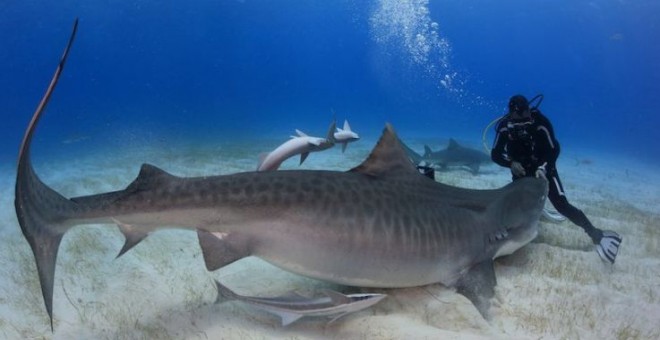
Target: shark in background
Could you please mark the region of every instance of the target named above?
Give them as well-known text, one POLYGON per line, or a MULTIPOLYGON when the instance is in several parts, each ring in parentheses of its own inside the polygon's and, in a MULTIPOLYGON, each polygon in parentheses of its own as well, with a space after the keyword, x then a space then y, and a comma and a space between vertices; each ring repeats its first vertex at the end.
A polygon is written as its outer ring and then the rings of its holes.
POLYGON ((301 170, 251 172, 199 177, 177 177, 151 164, 143 164, 136 179, 121 190, 69 198, 63 196, 42 181, 31 164, 31 144, 36 127, 54 90, 64 66, 77 29, 77 20, 67 46, 49 86, 27 127, 19 152, 15 192, 15 210, 22 232, 34 255, 45 306, 53 328, 53 288, 59 244, 67 231, 77 225, 102 224, 119 229, 126 239, 118 257, 136 246, 151 233, 165 226, 196 231, 207 271, 213 271, 249 256, 256 256, 284 270, 320 280, 348 286, 389 288, 412 287, 438 283, 452 287, 469 299, 486 318, 496 283, 493 259, 512 253, 534 239, 538 232, 538 223, 548 190, 547 180, 539 178, 523 178, 498 189, 484 190, 465 189, 436 182, 420 174, 402 147, 392 127, 387 124, 376 146, 362 163, 347 171, 301 170))
POLYGON ((424 144, 424 154, 422 155, 416 152, 402 142, 401 143, 412 162, 419 165, 427 165, 439 169, 444 170, 449 167, 462 166, 469 168, 473 174, 478 174, 479 170, 482 165, 493 164, 489 155, 479 150, 463 146, 454 140, 450 138, 448 145, 445 149, 434 151, 428 146, 424 144))

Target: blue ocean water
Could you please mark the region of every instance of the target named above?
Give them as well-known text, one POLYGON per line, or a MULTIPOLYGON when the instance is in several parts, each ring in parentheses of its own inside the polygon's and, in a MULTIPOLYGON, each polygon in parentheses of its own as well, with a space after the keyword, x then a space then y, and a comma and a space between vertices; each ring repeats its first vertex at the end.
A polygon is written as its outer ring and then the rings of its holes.
POLYGON ((660 154, 657 133, 660 123, 660 63, 660 2, 649 0, 627 1, 522 1, 445 0, 435 1, 365 1, 349 0, 327 1, 73 1, 8 0, 0 3, 0 135, 0 162, 13 166, 25 126, 48 83, 67 40, 74 18, 80 17, 79 31, 67 66, 37 134, 34 151, 42 156, 65 157, 81 152, 154 143, 175 144, 181 142, 213 143, 225 139, 286 138, 296 127, 321 136, 335 114, 340 123, 345 117, 362 136, 378 136, 386 121, 392 123, 401 136, 444 138, 459 136, 479 143, 484 127, 503 112, 511 94, 546 95, 541 108, 553 122, 562 145, 627 155, 657 164, 660 154))

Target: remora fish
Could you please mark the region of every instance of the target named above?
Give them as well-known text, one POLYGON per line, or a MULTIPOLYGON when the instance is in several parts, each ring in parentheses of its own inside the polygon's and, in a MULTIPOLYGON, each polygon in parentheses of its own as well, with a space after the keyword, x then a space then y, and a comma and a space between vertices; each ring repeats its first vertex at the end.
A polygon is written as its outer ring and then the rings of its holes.
POLYGON ((37 124, 59 78, 76 31, 77 21, 67 47, 48 88, 28 125, 19 153, 15 191, 15 209, 21 229, 34 254, 45 305, 53 328, 52 313, 53 289, 57 251, 63 236, 73 226, 82 224, 117 223, 126 240, 118 256, 135 246, 151 232, 165 225, 196 230, 207 270, 212 271, 248 256, 256 256, 290 272, 343 285, 390 288, 418 286, 437 283, 452 287, 472 301, 481 313, 486 317, 496 282, 492 259, 515 251, 537 236, 537 225, 547 194, 547 181, 539 178, 523 178, 495 190, 476 190, 454 187, 431 180, 419 174, 402 149, 392 127, 388 124, 376 146, 362 164, 346 172, 301 170, 239 173, 227 175, 187 178, 174 176, 152 165, 143 164, 138 177, 123 190, 67 199, 42 182, 32 166, 30 155, 31 141, 37 124))
POLYGON ((330 323, 346 315, 369 307, 379 302, 388 295, 384 294, 355 294, 345 295, 335 291, 329 290, 323 290, 324 297, 314 298, 309 298, 298 295, 285 296, 272 298, 264 297, 255 297, 239 295, 217 281, 216 282, 218 293, 218 301, 225 299, 236 300, 257 308, 279 316, 281 319, 282 326, 287 326, 303 317, 327 317, 334 316, 330 323))
POLYGON ((349 142, 353 142, 359 140, 358 134, 352 131, 350 125, 346 119, 344 122, 343 128, 337 128, 337 132, 334 133, 334 139, 336 143, 342 143, 342 152, 345 152, 347 146, 349 142))
POLYGON ((301 154, 300 163, 302 164, 310 152, 321 151, 330 148, 334 146, 334 140, 333 133, 335 129, 334 120, 328 131, 327 138, 313 137, 307 135, 301 131, 296 129, 297 136, 291 136, 291 139, 279 146, 274 150, 261 158, 256 171, 273 171, 278 169, 282 162, 291 157, 297 154, 301 154))

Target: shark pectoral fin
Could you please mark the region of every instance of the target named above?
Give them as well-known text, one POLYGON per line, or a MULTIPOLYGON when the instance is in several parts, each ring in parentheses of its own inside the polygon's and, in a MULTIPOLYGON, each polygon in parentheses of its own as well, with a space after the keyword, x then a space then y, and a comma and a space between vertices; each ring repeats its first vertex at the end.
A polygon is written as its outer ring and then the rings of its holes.
POLYGON ((475 306, 485 319, 490 319, 489 311, 490 305, 490 299, 495 295, 494 288, 496 284, 496 279, 493 265, 493 261, 489 259, 475 265, 459 279, 456 285, 457 292, 468 298, 475 306))
POLYGON ((207 270, 209 271, 213 271, 232 263, 238 260, 251 255, 245 242, 242 242, 239 237, 234 237, 230 234, 213 233, 199 229, 197 231, 199 242, 202 252, 207 270))
POLYGON ((281 319, 281 323, 283 327, 285 327, 298 320, 303 317, 303 315, 298 313, 289 312, 281 311, 273 311, 273 313, 277 314, 281 319))
POLYGON ((118 226, 120 230, 125 237, 125 241, 124 245, 116 257, 117 258, 121 257, 125 253, 136 245, 149 235, 148 233, 139 231, 132 226, 128 224, 123 223, 113 218, 113 220, 118 226))
POLYGON ((349 142, 343 142, 342 145, 342 153, 344 153, 347 147, 348 143, 349 142))
POLYGON ((300 161, 299 165, 303 165, 302 164, 306 159, 309 156, 309 152, 306 152, 301 154, 300 161))

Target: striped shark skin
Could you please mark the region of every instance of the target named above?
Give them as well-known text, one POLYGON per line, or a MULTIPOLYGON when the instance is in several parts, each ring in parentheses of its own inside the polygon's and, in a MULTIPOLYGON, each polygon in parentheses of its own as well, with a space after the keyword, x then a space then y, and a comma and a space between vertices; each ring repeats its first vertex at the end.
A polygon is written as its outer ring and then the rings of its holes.
POLYGON ((437 182, 419 174, 401 146, 392 127, 388 123, 370 155, 359 165, 348 171, 296 170, 240 173, 203 177, 176 177, 150 164, 143 164, 136 179, 123 190, 70 198, 66 198, 41 181, 31 163, 30 151, 33 135, 62 71, 77 28, 77 21, 67 46, 49 86, 27 127, 19 153, 15 191, 15 210, 22 232, 34 255, 46 310, 53 328, 53 285, 58 249, 63 236, 72 226, 90 224, 117 225, 125 237, 125 243, 118 256, 125 253, 154 231, 165 226, 187 229, 197 233, 206 268, 211 272, 248 256, 256 256, 282 269, 312 278, 349 286, 391 288, 421 286, 436 283, 455 288, 473 302, 482 315, 487 316, 496 281, 493 265, 493 258, 511 253, 528 243, 538 234, 537 224, 547 195, 547 180, 535 178, 523 178, 498 189, 476 190, 454 187, 437 182))
POLYGON ((241 295, 236 293, 216 280, 218 295, 217 303, 226 300, 236 300, 255 308, 263 310, 280 317, 282 326, 287 326, 296 321, 304 317, 334 317, 328 322, 331 323, 344 316, 365 309, 374 305, 388 296, 384 294, 366 293, 345 295, 336 291, 324 289, 322 297, 311 298, 305 297, 295 294, 279 297, 257 297, 241 295))

